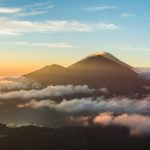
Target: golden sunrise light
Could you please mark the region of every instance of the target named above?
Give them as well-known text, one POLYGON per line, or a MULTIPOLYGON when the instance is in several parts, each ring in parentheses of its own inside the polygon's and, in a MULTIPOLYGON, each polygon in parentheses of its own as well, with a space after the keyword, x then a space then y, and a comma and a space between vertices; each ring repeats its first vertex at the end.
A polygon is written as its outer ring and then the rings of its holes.
POLYGON ((0 150, 150 150, 150 0, 0 0, 0 150))

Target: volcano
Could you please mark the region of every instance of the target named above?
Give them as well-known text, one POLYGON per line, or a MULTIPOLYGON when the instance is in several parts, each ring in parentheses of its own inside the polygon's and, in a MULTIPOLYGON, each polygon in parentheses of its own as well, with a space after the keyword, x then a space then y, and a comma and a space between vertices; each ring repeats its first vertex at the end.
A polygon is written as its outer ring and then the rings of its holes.
POLYGON ((46 86, 47 85, 65 85, 69 84, 78 85, 87 85, 92 88, 103 88, 103 87, 107 88, 110 92, 119 94, 136 92, 140 92, 142 89, 143 84, 142 80, 139 76, 134 70, 131 66, 123 62, 111 54, 106 52, 101 52, 99 53, 93 54, 67 67, 65 67, 58 65, 53 65, 47 66, 39 70, 30 73, 25 75, 24 76, 28 78, 33 79, 37 81, 46 86))

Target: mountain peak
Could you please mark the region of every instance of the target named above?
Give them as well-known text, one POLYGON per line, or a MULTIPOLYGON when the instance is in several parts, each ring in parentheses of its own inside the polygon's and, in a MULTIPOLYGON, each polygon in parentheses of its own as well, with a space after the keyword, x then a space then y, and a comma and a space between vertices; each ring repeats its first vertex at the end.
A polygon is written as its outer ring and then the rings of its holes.
POLYGON ((51 65, 47 65, 41 69, 60 69, 65 67, 62 66, 57 64, 53 64, 51 65))
POLYGON ((100 65, 108 63, 114 64, 114 63, 119 65, 123 67, 132 69, 133 68, 129 65, 123 62, 108 52, 104 51, 101 51, 94 53, 82 59, 74 64, 68 67, 71 68, 76 67, 81 65, 82 64, 92 64, 96 63, 97 64, 102 64, 100 65))
POLYGON ((107 55, 111 55, 111 54, 105 51, 101 51, 94 53, 88 56, 90 57, 99 56, 99 55, 102 56, 107 55))
POLYGON ((107 59, 117 63, 123 66, 124 67, 131 68, 129 69, 133 68, 129 65, 123 62, 114 56, 112 54, 105 51, 100 51, 98 52, 90 55, 86 58, 95 57, 101 56, 107 59))

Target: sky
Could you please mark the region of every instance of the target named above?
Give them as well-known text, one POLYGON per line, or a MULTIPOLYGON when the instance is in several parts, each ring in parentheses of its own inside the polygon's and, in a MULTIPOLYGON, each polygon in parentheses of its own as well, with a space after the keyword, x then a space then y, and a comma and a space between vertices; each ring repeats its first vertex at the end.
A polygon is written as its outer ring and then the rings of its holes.
POLYGON ((33 71, 50 64, 59 64, 65 66, 71 65, 73 63, 90 54, 100 51, 106 51, 112 54, 121 60, 135 67, 150 67, 150 63, 149 59, 150 55, 150 29, 149 31, 150 23, 150 1, 146 0, 69 0, 0 0, 0 72, 0 76, 15 75, 21 75, 33 71))

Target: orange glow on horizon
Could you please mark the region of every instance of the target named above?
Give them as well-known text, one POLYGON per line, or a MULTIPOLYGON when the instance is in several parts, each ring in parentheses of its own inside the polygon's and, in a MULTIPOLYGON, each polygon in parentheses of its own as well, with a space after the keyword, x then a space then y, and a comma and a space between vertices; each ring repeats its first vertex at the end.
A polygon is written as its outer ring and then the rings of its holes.
MULTIPOLYGON (((47 65, 57 64, 66 67, 74 63, 80 59, 76 58, 64 57, 65 58, 59 57, 46 57, 45 59, 41 57, 41 58, 36 59, 31 57, 32 58, 20 57, 14 57, 16 58, 9 57, 5 55, 1 55, 0 66, 1 66, 0 71, 0 76, 12 76, 23 75, 37 70, 42 68, 47 65)), ((34 54, 33 56, 35 56, 34 54)))
POLYGON ((18 64, 14 63, 8 64, 4 64, 0 63, 1 68, 0 71, 0 76, 12 76, 23 75, 36 70, 41 69, 39 68, 43 66, 36 65, 32 65, 18 64))
MULTIPOLYGON (((47 65, 49 65, 55 64, 57 63, 40 62, 32 62, 34 63, 28 62, 24 62, 26 63, 20 62, 16 62, 18 61, 13 62, 13 61, 8 63, 4 62, 1 62, 0 60, 0 67, 1 65, 0 72, 0 76, 14 76, 23 75, 37 70, 42 68, 47 65)), ((71 64, 67 65, 63 65, 58 62, 57 64, 66 67, 70 65, 71 64)))

